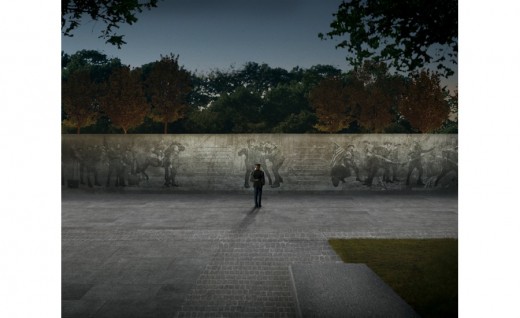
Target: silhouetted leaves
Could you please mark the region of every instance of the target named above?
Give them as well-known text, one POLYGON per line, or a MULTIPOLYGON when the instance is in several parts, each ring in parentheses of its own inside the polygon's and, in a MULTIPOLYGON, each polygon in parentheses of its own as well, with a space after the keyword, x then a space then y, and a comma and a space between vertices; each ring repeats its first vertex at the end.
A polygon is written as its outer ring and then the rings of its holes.
POLYGON ((341 3, 330 25, 332 30, 325 35, 320 33, 319 38, 337 38, 344 39, 336 47, 347 49, 348 54, 346 58, 349 63, 354 66, 359 66, 367 59, 384 62, 400 71, 411 72, 427 66, 431 63, 436 64, 438 69, 447 77, 454 74, 453 65, 457 65, 458 47, 458 8, 456 0, 401 0, 397 1, 377 0, 348 0, 341 3))
POLYGON ((73 36, 73 31, 83 23, 89 19, 103 22, 106 26, 101 32, 100 38, 106 39, 106 43, 114 44, 119 48, 126 43, 123 39, 124 35, 117 35, 114 30, 119 28, 120 25, 125 23, 131 25, 137 21, 136 13, 140 13, 145 9, 150 9, 157 6, 158 0, 152 0, 143 1, 131 0, 107 1, 105 0, 61 0, 61 25, 63 35, 68 36, 73 36))

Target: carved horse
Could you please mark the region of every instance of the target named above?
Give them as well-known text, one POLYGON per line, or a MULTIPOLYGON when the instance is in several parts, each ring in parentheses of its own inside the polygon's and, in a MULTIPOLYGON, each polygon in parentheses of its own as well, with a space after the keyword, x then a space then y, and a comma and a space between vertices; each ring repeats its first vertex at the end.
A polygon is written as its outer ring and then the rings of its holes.
POLYGON ((162 166, 162 161, 158 153, 152 151, 152 153, 138 153, 134 155, 134 162, 132 172, 135 175, 139 175, 139 180, 144 178, 147 182, 149 180, 149 176, 146 172, 147 168, 151 166, 154 167, 158 167, 162 166))

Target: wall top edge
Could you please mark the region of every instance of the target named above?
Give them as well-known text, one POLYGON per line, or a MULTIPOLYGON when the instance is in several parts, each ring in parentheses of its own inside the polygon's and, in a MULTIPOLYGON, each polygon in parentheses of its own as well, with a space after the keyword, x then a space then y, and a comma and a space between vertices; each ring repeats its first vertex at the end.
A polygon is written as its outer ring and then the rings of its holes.
POLYGON ((61 136, 130 136, 164 136, 205 136, 209 135, 214 136, 250 136, 254 135, 271 136, 353 136, 351 137, 358 136, 458 136, 458 133, 450 134, 419 134, 401 133, 383 134, 385 133, 377 134, 339 134, 321 134, 305 133, 301 134, 297 133, 248 133, 226 134, 205 133, 191 134, 93 134, 84 133, 80 134, 61 134, 61 136))

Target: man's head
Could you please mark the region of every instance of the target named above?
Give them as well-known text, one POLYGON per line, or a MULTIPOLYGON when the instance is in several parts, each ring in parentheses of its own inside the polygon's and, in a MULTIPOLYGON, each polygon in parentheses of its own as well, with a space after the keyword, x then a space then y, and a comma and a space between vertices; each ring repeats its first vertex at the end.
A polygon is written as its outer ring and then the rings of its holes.
POLYGON ((257 163, 256 165, 255 163, 255 170, 260 170, 261 165, 257 163))

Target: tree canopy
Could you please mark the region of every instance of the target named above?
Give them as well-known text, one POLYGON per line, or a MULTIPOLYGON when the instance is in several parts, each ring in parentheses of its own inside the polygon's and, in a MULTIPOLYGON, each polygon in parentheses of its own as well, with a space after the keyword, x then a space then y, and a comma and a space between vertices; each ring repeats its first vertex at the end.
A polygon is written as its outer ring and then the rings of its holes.
POLYGON ((65 133, 79 132, 88 133, 166 133, 336 133, 452 133, 457 131, 457 97, 442 88, 438 74, 424 70, 407 75, 391 74, 387 65, 381 62, 366 61, 356 69, 346 72, 329 65, 316 65, 306 69, 297 67, 290 70, 271 68, 268 64, 247 63, 241 68, 224 71, 216 69, 208 74, 189 73, 181 66, 176 55, 161 56, 160 60, 132 69, 122 65, 118 58, 109 58, 100 52, 83 50, 71 55, 62 53, 62 120, 65 133))
POLYGON ((149 73, 145 81, 146 92, 151 102, 152 107, 150 117, 155 121, 163 123, 164 127, 164 133, 167 133, 168 123, 174 122, 184 117, 188 109, 187 98, 191 90, 190 74, 181 67, 178 62, 178 56, 172 55, 161 56, 161 59, 153 64, 149 73))
POLYGON ((315 111, 319 122, 314 127, 320 131, 332 133, 341 131, 343 129, 347 128, 353 120, 353 118, 349 102, 346 94, 345 93, 345 86, 340 78, 332 77, 322 80, 310 93, 309 100, 315 111))
POLYGON ((412 127, 423 133, 430 133, 437 129, 448 119, 450 111, 450 104, 440 86, 440 81, 438 76, 427 71, 422 71, 419 73, 413 74, 407 84, 402 98, 399 103, 399 112, 408 119, 412 127))
POLYGON ((131 70, 126 66, 114 70, 106 84, 103 95, 100 99, 101 108, 110 119, 114 126, 122 129, 126 135, 129 129, 134 128, 142 124, 146 115, 149 113, 150 108, 146 100, 140 79, 140 69, 131 70))
POLYGON ((402 90, 402 77, 390 74, 388 69, 384 63, 369 61, 365 61, 365 63, 350 74, 350 83, 347 87, 347 94, 352 105, 353 114, 359 125, 367 131, 379 133, 384 132, 393 122, 397 121, 397 103, 402 90))
POLYGON ((120 68, 122 65, 119 58, 109 58, 106 54, 93 50, 81 50, 71 55, 62 52, 62 77, 65 79, 71 74, 82 70, 90 72, 93 81, 100 83, 107 80, 113 69, 120 68))
POLYGON ((143 11, 143 9, 150 9, 157 6, 158 0, 146 0, 145 2, 137 0, 121 0, 117 1, 99 0, 61 0, 61 19, 62 33, 66 36, 73 36, 73 31, 80 26, 84 19, 89 18, 95 21, 101 21, 106 25, 99 37, 105 39, 107 43, 115 45, 119 48, 126 43, 123 39, 124 35, 118 35, 115 29, 118 29, 121 24, 125 23, 131 25, 138 21, 136 14, 143 11))
POLYGON ((63 121, 63 126, 75 128, 77 134, 80 134, 81 128, 95 124, 99 115, 99 106, 97 102, 98 88, 96 84, 91 79, 89 70, 82 70, 74 73, 66 80, 62 80, 62 107, 67 117, 63 121))
POLYGON ((347 49, 348 54, 346 58, 352 65, 359 66, 367 59, 384 62, 400 71, 411 72, 432 64, 436 64, 438 70, 448 77, 454 74, 453 65, 457 64, 458 48, 458 7, 457 0, 401 0, 397 1, 385 0, 348 0, 341 3, 330 26, 332 30, 325 34, 320 33, 319 38, 338 38, 343 39, 336 47, 347 49))

